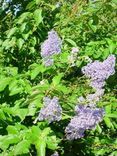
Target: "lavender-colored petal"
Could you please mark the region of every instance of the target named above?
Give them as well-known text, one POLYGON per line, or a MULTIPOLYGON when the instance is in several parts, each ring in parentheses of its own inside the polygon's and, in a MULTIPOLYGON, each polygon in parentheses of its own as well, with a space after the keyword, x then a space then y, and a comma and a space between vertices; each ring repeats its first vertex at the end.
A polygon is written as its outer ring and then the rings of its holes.
POLYGON ((73 47, 71 52, 74 53, 78 53, 79 51, 80 50, 76 47, 73 47))
POLYGON ((43 101, 44 103, 43 109, 42 107, 39 113, 39 116, 38 117, 39 121, 46 120, 48 120, 49 123, 56 121, 60 121, 62 116, 62 109, 60 105, 59 104, 58 98, 56 97, 55 97, 52 99, 48 98, 50 97, 45 97, 43 101))
POLYGON ((106 81, 109 77, 109 76, 114 74, 115 72, 115 68, 114 70, 116 57, 114 55, 110 55, 109 57, 108 55, 108 58, 102 62, 97 61, 97 60, 91 63, 88 63, 86 67, 85 65, 82 69, 83 74, 89 78, 91 79, 91 81, 90 86, 91 86, 95 89, 99 89, 103 88, 105 84, 105 79, 106 81))
POLYGON ((46 57, 50 56, 54 54, 59 54, 61 51, 62 42, 58 35, 56 31, 52 30, 48 33, 48 39, 44 41, 44 42, 41 47, 41 53, 42 57, 46 57))
POLYGON ((100 108, 91 108, 85 105, 84 106, 82 105, 77 105, 75 108, 76 116, 73 117, 68 125, 65 130, 66 136, 68 140, 72 140, 80 138, 84 136, 84 134, 85 130, 95 128, 95 127, 102 119, 104 114, 104 110, 100 108))
POLYGON ((58 152, 56 151, 55 153, 50 156, 59 156, 58 152))
POLYGON ((43 64, 47 67, 53 65, 54 61, 52 58, 45 58, 47 59, 43 59, 43 64))
POLYGON ((97 89, 95 93, 93 94, 88 94, 86 97, 86 101, 90 103, 92 102, 95 103, 99 101, 104 94, 104 89, 97 89))
POLYGON ((70 140, 76 139, 80 138, 84 136, 84 130, 85 132, 84 126, 84 124, 83 126, 81 119, 80 121, 78 116, 74 116, 76 117, 73 117, 68 125, 65 130, 66 136, 67 139, 70 140))

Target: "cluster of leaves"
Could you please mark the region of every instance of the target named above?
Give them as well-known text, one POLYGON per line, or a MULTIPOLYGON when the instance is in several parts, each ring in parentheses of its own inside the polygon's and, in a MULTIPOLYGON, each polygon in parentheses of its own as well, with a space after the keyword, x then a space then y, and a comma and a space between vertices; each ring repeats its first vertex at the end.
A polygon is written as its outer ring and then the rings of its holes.
POLYGON ((117 9, 115 0, 98 0, 94 1, 70 0, 60 0, 57 4, 55 0, 50 1, 46 0, 20 1, 12 0, 11 7, 5 8, 2 5, 0 28, 1 26, 0 53, 0 132, 0 152, 2 156, 25 155, 23 154, 40 156, 51 155, 55 150, 59 151, 60 155, 66 156, 89 155, 96 156, 100 155, 104 156, 108 155, 113 156, 117 155, 117 138, 116 140, 117 120, 117 86, 116 82, 117 78, 117 74, 109 78, 105 87, 105 94, 101 101, 98 103, 99 107, 105 107, 105 116, 103 122, 94 130, 86 132, 85 138, 74 141, 67 141, 65 137, 64 130, 70 119, 74 114, 74 107, 79 96, 85 96, 93 91, 88 85, 88 83, 82 74, 81 69, 87 62, 87 56, 93 59, 103 60, 110 54, 117 54, 116 47, 117 47, 116 24, 116 13, 117 9), (40 47, 42 42, 46 39, 48 31, 52 29, 53 27, 60 35, 63 41, 62 53, 59 55, 54 57, 54 66, 46 67, 42 64, 42 60, 40 54, 40 47), (38 114, 40 109, 43 105, 43 97, 46 96, 52 97, 55 96, 59 97, 61 105, 63 109, 62 120, 59 122, 50 124, 46 121, 41 122, 37 121, 38 114), (76 66, 70 66, 68 59, 72 47, 79 47, 80 50, 76 62, 76 66), (16 15, 13 8, 19 4, 22 5, 16 15))

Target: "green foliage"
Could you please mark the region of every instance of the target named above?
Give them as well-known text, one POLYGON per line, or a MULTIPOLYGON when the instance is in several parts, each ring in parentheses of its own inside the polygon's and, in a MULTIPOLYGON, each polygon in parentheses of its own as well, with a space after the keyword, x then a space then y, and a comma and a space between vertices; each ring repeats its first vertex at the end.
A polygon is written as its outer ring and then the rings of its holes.
POLYGON ((69 120, 74 114, 74 107, 77 103, 77 98, 81 96, 85 96, 93 91, 88 85, 87 81, 81 73, 81 68, 88 63, 87 58, 102 60, 106 59, 109 54, 113 54, 117 55, 117 33, 116 23, 117 19, 116 15, 117 7, 115 0, 98 0, 94 1, 70 0, 61 0, 58 8, 55 0, 50 1, 44 0, 20 1, 12 0, 12 3, 6 2, 3 6, 3 1, 0 2, 2 7, 0 12, 1 18, 0 26, 1 30, 0 47, 0 150, 1 156, 33 155, 42 156, 48 156, 58 150, 61 156, 65 155, 70 156, 84 155, 91 156, 117 156, 117 141, 116 137, 117 125, 117 71, 106 83, 104 97, 99 101, 98 106, 105 108, 105 115, 101 124, 97 125, 96 129, 87 132, 84 138, 71 142, 69 142, 65 139, 64 130, 69 120), (62 53, 54 57, 54 65, 47 67, 43 65, 40 53, 40 48, 42 43, 47 37, 48 31, 54 28, 62 38, 62 53), (43 97, 47 96, 51 97, 55 96, 59 97, 61 105, 63 109, 62 119, 60 122, 48 124, 47 121, 39 122, 38 119, 38 114, 43 105, 43 97), (78 56, 76 62, 76 66, 71 66, 68 60, 72 47, 79 47, 78 56), (19 10, 16 14, 15 12, 15 7, 20 5, 19 10))

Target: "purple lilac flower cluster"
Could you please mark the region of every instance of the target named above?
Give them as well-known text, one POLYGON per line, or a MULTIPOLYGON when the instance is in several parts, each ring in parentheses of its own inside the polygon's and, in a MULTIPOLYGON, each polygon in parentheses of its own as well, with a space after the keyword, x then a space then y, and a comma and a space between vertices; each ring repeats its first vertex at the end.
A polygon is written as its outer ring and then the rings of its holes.
POLYGON ((102 62, 97 61, 91 62, 86 66, 82 68, 82 72, 89 78, 91 79, 91 81, 90 85, 96 90, 94 94, 89 94, 86 96, 86 100, 84 97, 81 97, 77 100, 83 104, 86 102, 89 103, 86 105, 77 105, 75 108, 76 115, 73 117, 68 125, 65 130, 67 139, 70 140, 77 139, 83 137, 84 135, 85 130, 95 128, 95 127, 102 119, 104 115, 104 109, 98 108, 96 108, 96 102, 98 102, 103 95, 104 94, 104 90, 103 87, 105 84, 106 79, 108 79, 111 74, 112 76, 115 72, 115 68, 114 70, 115 65, 115 61, 116 59, 114 55, 110 55, 107 59, 102 62))
POLYGON ((68 57, 68 63, 72 65, 70 66, 75 66, 75 62, 77 58, 77 53, 78 55, 79 49, 77 47, 73 47, 71 53, 68 57))
MULTIPOLYGON (((103 87, 105 83, 105 80, 111 75, 115 73, 115 68, 114 70, 115 64, 115 57, 114 55, 110 55, 106 60, 102 62, 96 61, 90 63, 82 69, 83 73, 88 77, 91 78, 91 86, 96 89, 95 93, 93 94, 89 94, 86 96, 86 100, 84 97, 80 97, 79 100, 80 105, 77 105, 75 108, 75 113, 77 114, 73 117, 68 125, 65 130, 66 136, 68 140, 72 140, 80 138, 84 136, 85 129, 86 130, 95 128, 98 123, 101 122, 104 115, 104 109, 100 108, 96 108, 96 102, 98 102, 103 95, 104 94, 104 90, 103 87), (82 105, 80 104, 84 104, 86 101, 87 105, 82 105)), ((54 121, 58 121, 61 120, 62 109, 60 105, 59 104, 57 96, 52 99, 48 98, 50 97, 45 97, 43 101, 44 105, 43 107, 40 111, 38 118, 40 121, 43 120, 48 120, 49 122, 50 123, 54 121)), ((56 152, 51 156, 58 156, 58 153, 56 152)), ((72 53, 75 54, 77 49, 74 49, 72 53)), ((46 54, 48 55, 46 56, 50 56, 54 53, 51 53, 51 55, 46 54)))
POLYGON ((88 94, 86 97, 85 99, 83 96, 80 96, 78 99, 78 103, 82 104, 86 104, 91 107, 96 107, 96 103, 101 99, 104 94, 104 89, 97 89, 95 93, 91 94, 88 94))
POLYGON ((79 49, 76 47, 73 47, 71 53, 74 53, 72 54, 77 53, 79 52, 79 49))
POLYGON ((55 97, 52 99, 48 98, 50 97, 45 97, 43 100, 43 105, 44 103, 43 109, 42 107, 39 113, 39 116, 38 117, 39 121, 46 120, 48 120, 49 123, 56 121, 60 121, 62 116, 62 109, 60 105, 59 106, 59 102, 57 97, 55 97))
POLYGON ((56 8, 60 8, 62 4, 61 2, 57 2, 55 6, 56 8))
POLYGON ((48 37, 43 43, 41 47, 41 55, 43 59, 43 61, 45 65, 45 66, 49 66, 53 64, 53 60, 52 57, 54 54, 58 54, 61 53, 62 41, 59 37, 56 31, 52 30, 49 32, 48 33, 48 37))
POLYGON ((108 55, 108 58, 102 62, 96 61, 93 62, 88 64, 88 65, 82 68, 83 75, 84 73, 89 79, 90 77, 91 81, 90 85, 95 89, 99 89, 103 88, 103 87, 105 84, 105 80, 109 78, 109 76, 114 74, 115 72, 115 68, 114 70, 116 57, 114 55, 110 55, 109 57, 108 55))
POLYGON ((58 152, 56 151, 55 153, 50 156, 59 156, 58 152))
POLYGON ((88 94, 86 97, 86 101, 90 103, 92 102, 96 104, 96 101, 97 103, 104 94, 104 89, 97 89, 95 93, 93 94, 88 94))
POLYGON ((93 109, 87 106, 79 105, 78 104, 75 108, 76 116, 73 117, 68 125, 65 130, 66 136, 68 140, 72 140, 80 138, 82 138, 84 135, 85 130, 90 129, 91 129, 95 128, 97 124, 101 121, 102 121, 103 116, 104 114, 104 110, 100 108, 95 108, 93 109))

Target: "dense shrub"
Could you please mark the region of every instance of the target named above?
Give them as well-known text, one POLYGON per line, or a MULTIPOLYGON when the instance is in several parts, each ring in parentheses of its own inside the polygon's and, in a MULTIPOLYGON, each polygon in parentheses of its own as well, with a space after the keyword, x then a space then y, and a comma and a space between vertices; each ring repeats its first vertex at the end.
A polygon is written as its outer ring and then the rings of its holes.
POLYGON ((117 66, 116 60, 117 52, 117 30, 116 26, 117 16, 117 4, 116 0, 88 0, 61 0, 57 2, 54 0, 37 0, 27 1, 11 0, 7 1, 5 0, 0 2, 1 6, 0 16, 1 20, 0 26, 1 30, 0 47, 0 150, 1 156, 31 155, 44 156, 93 156, 117 156, 117 141, 116 137, 117 125, 117 66))

